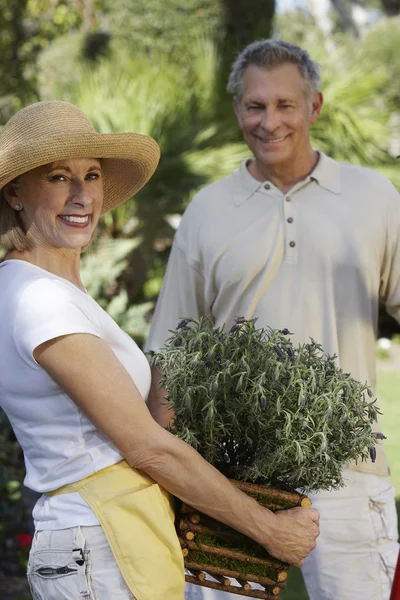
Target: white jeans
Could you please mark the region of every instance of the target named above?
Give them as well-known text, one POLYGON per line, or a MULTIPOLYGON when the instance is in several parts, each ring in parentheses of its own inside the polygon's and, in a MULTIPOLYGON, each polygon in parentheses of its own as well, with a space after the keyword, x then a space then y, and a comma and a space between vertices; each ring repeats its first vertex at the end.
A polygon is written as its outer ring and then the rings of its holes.
POLYGON ((135 600, 123 579, 102 529, 100 526, 90 526, 51 531, 37 531, 34 537, 30 554, 27 574, 33 600, 135 600))
MULTIPOLYGON (((389 478, 355 472, 347 469, 343 472, 347 486, 336 492, 321 492, 317 494, 309 494, 315 508, 319 509, 321 516, 321 534, 317 541, 317 547, 306 560, 302 570, 310 600, 389 600, 391 587, 398 554, 398 545, 397 516, 395 504, 395 493, 390 484, 389 478)), ((238 599, 237 595, 217 591, 186 583, 185 600, 219 600, 238 599)))
POLYGON ((344 473, 347 486, 336 492, 321 492, 317 494, 309 494, 315 508, 319 510, 321 515, 321 534, 317 542, 317 547, 306 560, 302 570, 310 600, 389 600, 391 587, 399 549, 395 492, 388 477, 382 477, 360 473, 347 469, 344 473))

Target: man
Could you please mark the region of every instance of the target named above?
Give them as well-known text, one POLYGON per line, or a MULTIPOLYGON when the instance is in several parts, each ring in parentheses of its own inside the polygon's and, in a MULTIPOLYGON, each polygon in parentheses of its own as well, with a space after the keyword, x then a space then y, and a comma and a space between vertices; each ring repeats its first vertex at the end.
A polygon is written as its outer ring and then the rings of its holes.
MULTIPOLYGON (((155 312, 147 348, 157 350, 164 342, 181 317, 211 315, 216 325, 231 325, 236 316, 257 317, 257 325, 291 329, 296 342, 306 342, 311 336, 321 343, 327 353, 337 354, 339 365, 358 380, 375 385, 375 343, 379 299, 384 302, 389 313, 400 321, 400 195, 384 176, 368 169, 338 163, 312 148, 309 135, 310 126, 317 121, 323 103, 318 68, 305 51, 295 45, 281 41, 265 40, 251 44, 240 55, 232 67, 228 88, 234 95, 234 109, 245 140, 254 157, 246 161, 231 175, 205 188, 197 194, 187 209, 175 238, 162 290, 155 312)), ((321 534, 316 548, 305 562, 303 573, 310 600, 388 600, 398 549, 394 491, 390 484, 384 450, 379 447, 376 463, 349 464, 345 470, 346 487, 340 491, 311 494, 313 505, 321 512, 321 534)), ((149 405, 156 419, 165 424, 167 417, 158 383, 158 375, 155 370, 149 405)), ((189 598, 228 598, 196 590, 189 598)))

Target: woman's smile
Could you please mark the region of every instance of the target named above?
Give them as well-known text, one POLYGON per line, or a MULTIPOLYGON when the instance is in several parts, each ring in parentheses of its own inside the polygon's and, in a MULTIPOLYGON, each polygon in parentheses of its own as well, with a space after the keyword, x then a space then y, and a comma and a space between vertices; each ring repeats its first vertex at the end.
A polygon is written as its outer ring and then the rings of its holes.
POLYGON ((84 216, 76 215, 58 215, 58 216, 67 226, 71 227, 84 228, 88 226, 90 222, 90 215, 82 215, 84 216))

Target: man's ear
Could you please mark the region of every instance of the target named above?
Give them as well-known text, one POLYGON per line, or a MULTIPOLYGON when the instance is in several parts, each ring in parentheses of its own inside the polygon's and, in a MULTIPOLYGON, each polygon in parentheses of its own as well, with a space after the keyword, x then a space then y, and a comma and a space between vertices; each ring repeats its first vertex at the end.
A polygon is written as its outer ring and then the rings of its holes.
POLYGON ((322 108, 323 102, 323 96, 322 92, 315 92, 313 100, 311 105, 310 118, 310 123, 313 124, 317 121, 322 108))
POLYGON ((236 116, 240 127, 242 126, 242 122, 241 109, 240 104, 236 97, 234 97, 233 101, 233 105, 236 116))

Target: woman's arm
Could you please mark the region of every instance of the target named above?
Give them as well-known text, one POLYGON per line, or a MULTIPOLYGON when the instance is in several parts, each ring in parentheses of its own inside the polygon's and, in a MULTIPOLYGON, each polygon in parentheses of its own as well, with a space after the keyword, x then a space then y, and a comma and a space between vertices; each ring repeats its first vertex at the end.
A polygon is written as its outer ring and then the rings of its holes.
POLYGON ((319 533, 319 513, 313 509, 296 508, 274 514, 238 489, 188 445, 171 434, 154 421, 130 376, 106 343, 100 338, 86 334, 75 334, 60 337, 40 345, 34 352, 34 358, 66 392, 96 426, 114 443, 131 466, 142 470, 170 492, 195 508, 249 536, 262 545, 273 555, 291 564, 299 564, 315 546, 315 540, 319 533))
POLYGON ((151 366, 151 385, 148 398, 146 402, 150 412, 154 419, 163 427, 167 427, 173 420, 174 416, 174 412, 168 408, 168 404, 165 399, 166 389, 160 386, 161 374, 157 366, 151 366))

